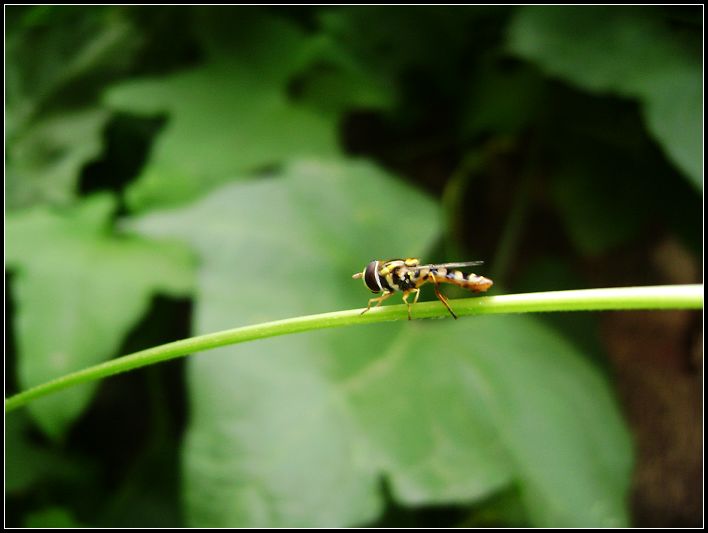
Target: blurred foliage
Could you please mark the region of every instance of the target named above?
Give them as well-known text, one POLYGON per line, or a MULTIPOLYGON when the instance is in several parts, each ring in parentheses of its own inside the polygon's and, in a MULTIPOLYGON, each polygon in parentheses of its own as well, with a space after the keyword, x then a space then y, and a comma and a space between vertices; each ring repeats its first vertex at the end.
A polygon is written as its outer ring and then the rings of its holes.
MULTIPOLYGON (((517 479, 537 524, 624 523, 621 498, 629 465, 628 443, 608 393, 570 348, 529 318, 478 319, 463 329, 448 321, 429 324, 394 324, 369 328, 365 335, 353 329, 232 347, 191 363, 192 415, 184 452, 187 512, 193 523, 216 526, 232 523, 281 526, 363 522, 373 520, 380 511, 376 487, 377 470, 387 474, 395 499, 408 504, 456 501, 481 497, 517 479), (598 506, 587 510, 580 502, 595 500, 598 506), (573 479, 556 475, 572 469, 573 479), (537 411, 545 416, 528 426, 537 411), (598 443, 584 440, 597 433, 598 443)), ((438 216, 430 200, 392 180, 373 167, 346 162, 341 165, 310 162, 287 167, 282 174, 253 184, 224 187, 183 211, 149 215, 135 222, 140 231, 159 238, 170 236, 186 238, 201 256, 195 323, 196 332, 216 331, 240 323, 314 313, 321 309, 358 306, 362 298, 360 283, 340 283, 362 259, 361 242, 367 240, 367 252, 377 257, 398 250, 424 250, 440 230, 438 216), (234 271, 248 277, 261 272, 275 280, 298 280, 271 286, 243 282, 232 292, 221 288, 234 282, 234 271), (405 232, 383 230, 392 211, 405 232), (368 197, 374 188, 382 199, 374 206, 368 197)))
MULTIPOLYGON (((609 259, 617 250, 666 233, 701 254, 701 10, 692 8, 381 7, 317 8, 9 6, 6 10, 6 265, 9 275, 9 393, 156 342, 284 317, 364 305, 368 291, 348 278, 373 257, 420 256, 433 260, 485 259, 496 270, 496 290, 544 290, 592 285, 579 263, 609 259), (191 326, 181 299, 192 301, 191 326)), ((134 381, 68 390, 7 417, 6 437, 8 525, 34 526, 206 526, 491 525, 606 526, 629 524, 627 503, 632 461, 630 439, 608 381, 595 321, 588 317, 487 317, 466 320, 382 325, 310 334, 221 349, 186 362, 186 384, 162 367, 136 389, 134 381)))
POLYGON ((154 148, 149 164, 126 195, 132 210, 192 199, 208 189, 244 174, 293 158, 305 156, 326 156, 336 153, 335 123, 332 119, 289 102, 284 86, 305 52, 306 40, 298 29, 279 19, 252 14, 252 10, 244 10, 246 17, 237 12, 236 27, 220 28, 223 19, 214 14, 202 22, 208 57, 203 65, 192 70, 156 80, 127 82, 111 89, 107 95, 108 104, 113 108, 138 114, 168 113, 169 120, 154 148))
MULTIPOLYGON (((110 235, 109 219, 114 202, 110 196, 94 195, 74 208, 51 212, 42 207, 34 207, 9 214, 6 218, 6 235, 11 245, 6 256, 6 265, 14 270, 13 289, 18 306, 15 322, 18 348, 23 355, 18 364, 18 377, 25 386, 32 386, 103 361, 115 353, 127 331, 141 318, 155 292, 178 296, 188 294, 192 285, 192 263, 188 251, 176 245, 149 242, 134 237, 110 235)), ((71 388, 48 400, 39 400, 29 407, 42 429, 53 438, 61 438, 68 426, 86 407, 94 386, 71 388)))
POLYGON ((6 45, 7 63, 6 71, 7 207, 12 208, 40 204, 64 205, 75 199, 76 185, 82 166, 101 153, 101 132, 109 118, 109 112, 97 105, 100 93, 108 82, 127 72, 134 58, 141 37, 121 11, 106 9, 87 10, 80 7, 62 8, 43 6, 30 9, 8 9, 6 45))
POLYGON ((678 167, 683 170, 697 188, 702 189, 702 82, 701 59, 694 33, 668 26, 651 11, 645 12, 607 6, 585 9, 581 17, 571 10, 555 7, 521 9, 510 27, 509 47, 514 52, 535 62, 543 69, 591 91, 610 92, 638 99, 642 105, 648 128, 678 167))

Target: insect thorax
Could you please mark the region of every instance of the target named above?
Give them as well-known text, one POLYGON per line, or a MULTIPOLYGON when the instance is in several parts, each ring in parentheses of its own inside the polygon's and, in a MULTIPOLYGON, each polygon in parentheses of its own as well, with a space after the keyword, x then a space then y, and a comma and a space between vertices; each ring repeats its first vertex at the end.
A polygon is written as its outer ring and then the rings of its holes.
POLYGON ((413 266, 419 264, 416 259, 398 259, 386 261, 382 264, 379 270, 379 276, 381 283, 383 289, 390 292, 397 291, 407 291, 416 287, 419 276, 419 272, 414 270, 409 270, 407 266, 413 266))

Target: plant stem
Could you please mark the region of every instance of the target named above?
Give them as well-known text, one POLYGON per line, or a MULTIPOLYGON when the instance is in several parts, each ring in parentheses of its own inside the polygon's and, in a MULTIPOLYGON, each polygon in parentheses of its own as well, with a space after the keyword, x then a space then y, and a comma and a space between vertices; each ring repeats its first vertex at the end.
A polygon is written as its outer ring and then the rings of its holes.
MULTIPOLYGON (((403 304, 372 309, 362 316, 359 309, 305 316, 237 328, 185 339, 154 347, 115 359, 58 378, 7 398, 4 411, 8 412, 23 406, 33 400, 66 388, 130 370, 183 356, 227 345, 270 337, 320 329, 407 319, 407 307, 403 304)), ((611 288, 533 293, 469 298, 453 300, 451 304, 458 316, 489 314, 540 312, 619 310, 701 309, 703 305, 703 285, 674 285, 667 286, 611 288)), ((448 312, 439 302, 417 303, 413 310, 413 316, 417 319, 446 317, 448 312)))

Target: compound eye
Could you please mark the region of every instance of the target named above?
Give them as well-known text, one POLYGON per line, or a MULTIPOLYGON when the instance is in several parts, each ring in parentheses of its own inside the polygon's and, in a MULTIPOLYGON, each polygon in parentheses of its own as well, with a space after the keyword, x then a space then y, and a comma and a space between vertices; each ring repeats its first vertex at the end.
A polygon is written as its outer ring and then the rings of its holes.
POLYGON ((372 292, 377 293, 382 290, 379 277, 378 270, 379 261, 371 261, 367 266, 365 270, 364 277, 364 283, 372 292))

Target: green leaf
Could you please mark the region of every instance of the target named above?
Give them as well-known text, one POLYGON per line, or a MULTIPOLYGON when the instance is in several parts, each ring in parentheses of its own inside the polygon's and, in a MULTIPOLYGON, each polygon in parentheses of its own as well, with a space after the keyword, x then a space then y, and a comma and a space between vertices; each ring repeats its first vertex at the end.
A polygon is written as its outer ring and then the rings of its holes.
MULTIPOLYGON (((533 319, 478 317, 472 320, 398 323, 265 340, 251 345, 227 347, 189 362, 191 416, 184 453, 187 518, 194 526, 340 526, 367 523, 380 515, 382 502, 378 479, 385 476, 397 501, 410 505, 475 501, 487 497, 516 481, 536 525, 621 525, 627 522, 624 498, 629 482, 630 453, 626 431, 607 387, 595 370, 568 344, 533 319)), ((195 316, 197 333, 283 317, 364 305, 369 291, 349 277, 373 257, 415 255, 427 250, 440 231, 440 213, 430 200, 367 163, 310 161, 288 166, 281 175, 268 180, 224 186, 188 208, 137 218, 131 225, 152 236, 185 238, 201 257, 195 316)))
POLYGON ((97 108, 87 108, 76 111, 66 111, 37 121, 20 134, 8 145, 7 184, 6 190, 8 207, 14 209, 39 204, 68 205, 76 195, 77 182, 81 168, 88 162, 99 155, 103 146, 101 135, 109 117, 108 112, 97 108))
POLYGON ((121 110, 148 114, 169 113, 169 121, 157 143, 147 167, 126 195, 130 206, 137 210, 160 204, 178 203, 191 199, 218 184, 296 156, 331 154, 336 153, 335 122, 289 103, 281 88, 265 82, 253 72, 247 72, 237 63, 211 63, 187 73, 173 75, 161 80, 129 82, 113 89, 108 96, 109 105, 121 110))
POLYGON ((504 443, 513 458, 527 512, 534 526, 561 527, 599 526, 606 527, 627 525, 628 517, 625 503, 629 488, 632 463, 629 436, 619 414, 613 397, 602 377, 561 337, 535 320, 527 317, 509 317, 475 322, 465 332, 476 339, 472 351, 472 366, 489 384, 493 394, 493 400, 487 405, 496 421, 504 443))
POLYGON ((92 478, 93 472, 91 466, 88 461, 82 461, 62 450, 38 443, 36 437, 32 431, 32 425, 26 412, 20 412, 15 416, 5 418, 5 454, 6 458, 5 475, 5 489, 6 495, 18 496, 31 492, 36 486, 49 480, 57 480, 61 483, 66 484, 76 483, 79 479, 84 481, 92 478))
POLYGON ((539 65, 543 70, 589 91, 616 94, 637 99, 641 102, 648 129, 660 143, 668 156, 698 189, 702 189, 702 72, 700 51, 687 46, 681 36, 659 18, 660 11, 643 8, 593 7, 534 7, 521 8, 512 22, 509 35, 509 47, 514 53, 539 65))
POLYGON ((76 197, 78 176, 82 167, 100 154, 103 144, 102 134, 109 117, 108 111, 97 106, 99 86, 123 73, 131 63, 140 40, 125 16, 125 10, 107 7, 94 8, 59 6, 40 6, 21 8, 8 6, 8 15, 14 22, 8 25, 6 82, 7 110, 7 188, 7 208, 14 209, 40 204, 67 205, 76 197))
POLYGON ((288 19, 271 16, 262 11, 239 7, 232 10, 210 10, 202 12, 199 26, 201 35, 211 58, 227 57, 258 71, 259 78, 266 79, 281 89, 286 89, 298 101, 322 112, 334 119, 350 108, 386 108, 393 104, 392 88, 386 81, 378 78, 366 62, 357 57, 353 50, 328 34, 327 29, 319 28, 306 34, 288 19), (234 24, 238 26, 238 31, 234 31, 234 24))
POLYGON ((147 166, 137 181, 127 192, 128 203, 133 210, 187 201, 219 184, 283 162, 294 157, 332 155, 338 153, 335 118, 295 104, 287 97, 287 81, 297 57, 304 53, 305 39, 289 25, 278 20, 257 18, 256 29, 250 28, 242 21, 239 26, 247 30, 242 36, 235 27, 230 29, 231 35, 240 38, 238 52, 229 53, 232 49, 220 39, 218 28, 211 37, 209 59, 203 66, 159 79, 126 82, 111 89, 106 96, 107 104, 116 109, 142 114, 168 114, 169 121, 157 143, 147 166), (277 35, 275 44, 266 37, 277 35))
POLYGON ((298 100, 311 105, 314 109, 318 109, 335 116, 340 115, 351 109, 391 109, 395 101, 395 92, 391 83, 381 79, 363 62, 349 50, 330 36, 324 33, 316 35, 309 40, 303 51, 302 58, 302 67, 298 73, 295 84, 298 100))
POLYGON ((141 40, 135 32, 122 9, 111 7, 90 8, 74 6, 38 6, 27 9, 10 6, 7 13, 15 22, 8 26, 7 47, 7 85, 8 137, 12 138, 14 132, 25 127, 42 113, 49 111, 64 111, 68 105, 74 107, 77 101, 96 95, 96 88, 103 81, 122 73, 129 66, 141 40))
POLYGON ((318 21, 324 32, 361 61, 372 74, 394 83, 400 83, 402 77, 414 73, 421 73, 429 77, 425 83, 454 92, 460 80, 460 72, 470 61, 470 54, 478 53, 494 44, 501 35, 506 21, 508 8, 499 6, 442 8, 438 6, 411 6, 403 11, 395 6, 362 6, 338 7, 321 11, 318 15, 318 21))
MULTIPOLYGON (((159 292, 171 295, 184 295, 192 288, 191 259, 182 246, 149 242, 139 238, 111 236, 109 229, 109 218, 114 208, 114 201, 108 195, 90 198, 74 208, 58 211, 38 207, 10 214, 7 218, 7 266, 16 272, 12 279, 12 288, 17 307, 15 323, 19 356, 18 369, 20 386, 27 388, 104 360, 115 354, 124 336, 137 322, 146 310, 154 293, 159 292)), ((54 439, 62 437, 70 424, 82 411, 90 399, 94 386, 82 386, 36 402, 30 409, 41 428, 54 439)))

